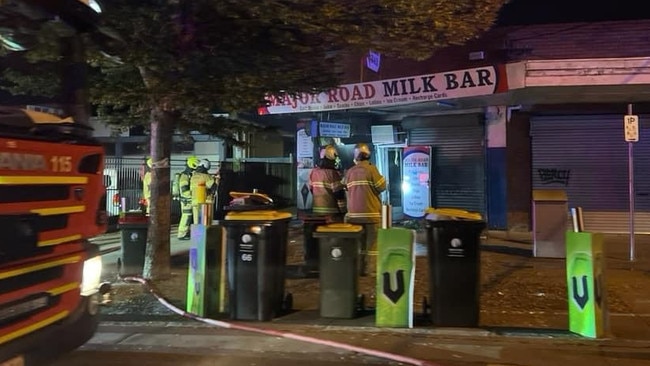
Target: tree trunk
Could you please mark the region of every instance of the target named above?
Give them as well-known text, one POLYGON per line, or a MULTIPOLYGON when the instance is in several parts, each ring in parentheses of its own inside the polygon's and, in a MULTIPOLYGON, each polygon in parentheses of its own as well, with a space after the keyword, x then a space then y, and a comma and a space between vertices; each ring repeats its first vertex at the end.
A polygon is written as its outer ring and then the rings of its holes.
POLYGON ((150 220, 143 273, 143 277, 147 279, 156 280, 168 278, 171 274, 170 261, 171 206, 170 159, 174 121, 174 117, 160 105, 152 109, 151 116, 150 151, 153 164, 152 170, 150 220))
POLYGON ((62 40, 63 55, 64 61, 63 76, 63 94, 64 108, 67 115, 72 116, 75 122, 84 125, 90 125, 89 119, 90 115, 89 94, 87 83, 87 68, 83 42, 80 35, 67 37, 62 40))

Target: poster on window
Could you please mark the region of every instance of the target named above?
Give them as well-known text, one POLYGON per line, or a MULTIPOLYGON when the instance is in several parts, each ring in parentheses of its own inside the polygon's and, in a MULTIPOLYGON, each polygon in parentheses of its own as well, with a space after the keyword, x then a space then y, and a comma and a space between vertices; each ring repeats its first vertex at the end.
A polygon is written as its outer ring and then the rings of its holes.
POLYGON ((402 197, 403 213, 409 217, 420 218, 425 216, 425 210, 430 207, 430 182, 431 160, 431 148, 428 146, 412 146, 404 148, 403 158, 402 191, 402 197))

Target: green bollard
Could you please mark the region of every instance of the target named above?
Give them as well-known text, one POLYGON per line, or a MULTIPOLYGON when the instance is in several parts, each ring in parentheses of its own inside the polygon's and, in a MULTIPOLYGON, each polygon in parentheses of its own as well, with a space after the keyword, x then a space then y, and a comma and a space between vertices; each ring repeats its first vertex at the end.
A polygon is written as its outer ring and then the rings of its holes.
POLYGON ((415 260, 415 236, 413 230, 401 228, 385 228, 378 231, 377 248, 378 246, 376 294, 376 327, 413 327, 413 307, 415 260))
POLYGON ((604 270, 603 235, 598 233, 579 232, 567 231, 566 236, 566 267, 569 315, 569 330, 585 337, 594 338, 604 337, 608 332, 608 317, 604 270))
POLYGON ((191 244, 189 252, 189 264, 187 282, 186 311, 201 317, 215 318, 223 311, 222 306, 224 301, 221 281, 222 273, 221 269, 222 263, 222 227, 218 225, 207 226, 200 224, 191 225, 191 244))

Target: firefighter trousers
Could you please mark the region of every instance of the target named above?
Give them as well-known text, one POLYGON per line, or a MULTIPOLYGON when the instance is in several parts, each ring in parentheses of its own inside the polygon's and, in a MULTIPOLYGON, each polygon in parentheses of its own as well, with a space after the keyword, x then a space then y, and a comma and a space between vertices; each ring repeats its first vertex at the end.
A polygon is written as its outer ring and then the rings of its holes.
POLYGON ((190 226, 193 220, 193 213, 191 200, 181 200, 181 217, 179 222, 178 229, 177 238, 185 238, 190 236, 190 226))

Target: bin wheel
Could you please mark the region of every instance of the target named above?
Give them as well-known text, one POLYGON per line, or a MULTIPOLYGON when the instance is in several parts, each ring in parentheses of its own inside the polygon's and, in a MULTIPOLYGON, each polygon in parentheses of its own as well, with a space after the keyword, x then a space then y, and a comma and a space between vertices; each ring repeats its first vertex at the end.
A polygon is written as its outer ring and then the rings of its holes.
POLYGON ((293 297, 291 293, 287 293, 285 296, 283 303, 283 310, 287 312, 291 311, 293 308, 293 297))
POLYGON ((429 314, 429 313, 431 309, 430 305, 426 296, 424 298, 423 296, 422 307, 422 313, 425 315, 429 314))
POLYGON ((365 295, 361 294, 357 296, 357 311, 363 311, 366 309, 365 306, 365 295))

